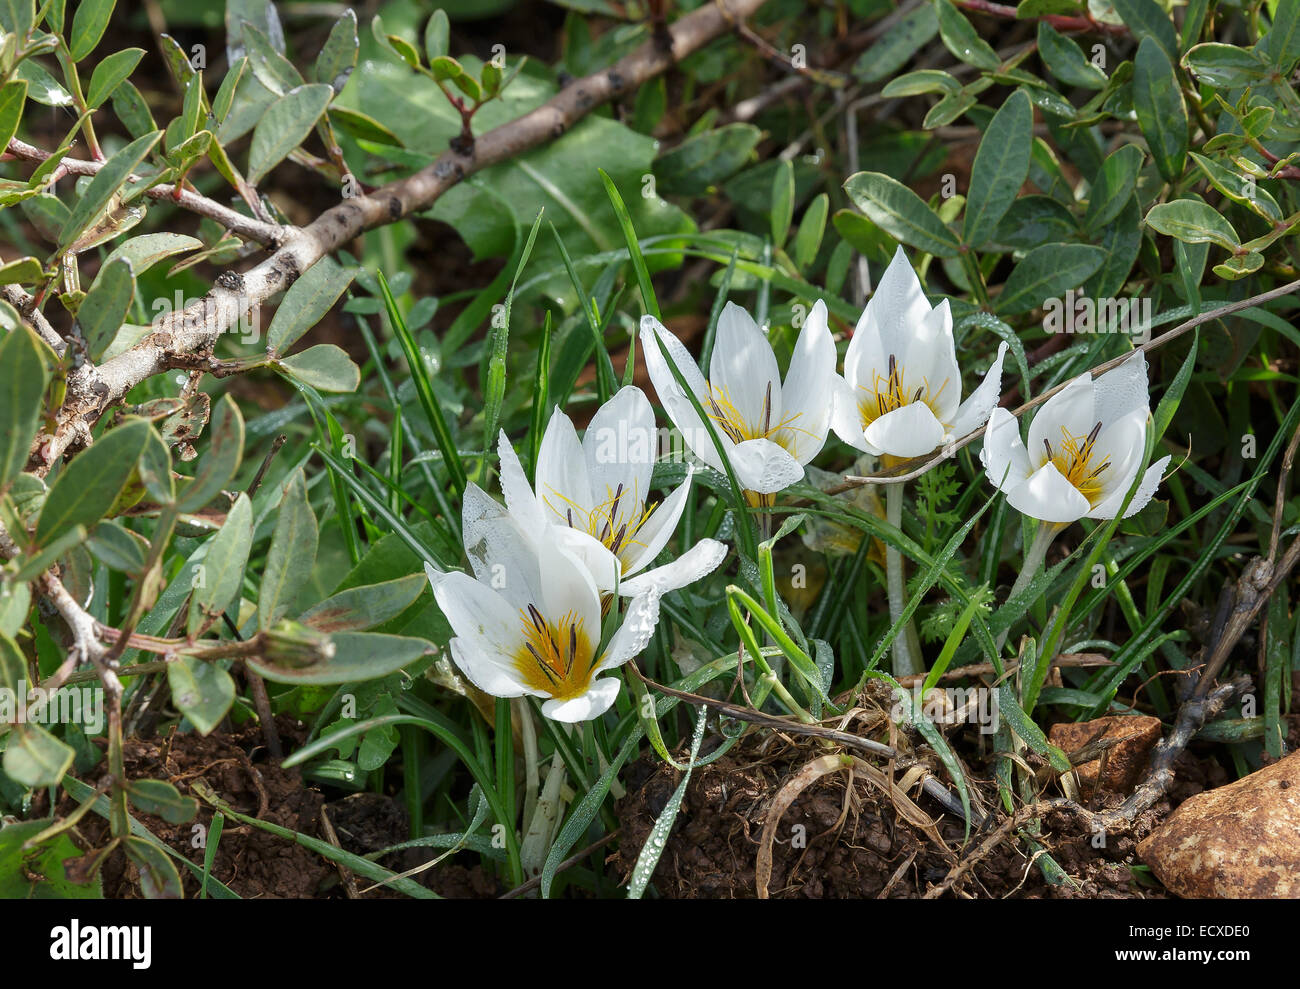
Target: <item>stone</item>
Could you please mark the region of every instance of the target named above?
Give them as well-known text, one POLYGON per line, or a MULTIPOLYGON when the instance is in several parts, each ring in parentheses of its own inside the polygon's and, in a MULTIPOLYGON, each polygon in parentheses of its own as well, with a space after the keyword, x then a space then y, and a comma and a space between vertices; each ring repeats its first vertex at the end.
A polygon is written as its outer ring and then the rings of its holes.
POLYGON ((1139 856, 1172 893, 1185 898, 1300 898, 1300 751, 1233 783, 1190 797, 1137 847, 1139 856))
MULTIPOLYGON (((1106 769, 1100 789, 1126 796, 1137 784, 1146 771, 1151 751, 1162 736, 1162 725, 1158 718, 1147 716, 1109 716, 1086 722, 1054 724, 1049 731, 1049 740, 1068 754, 1084 747, 1100 733, 1105 739, 1125 738, 1106 753, 1106 769)), ((1075 767, 1084 796, 1091 794, 1097 784, 1101 760, 1097 759, 1075 767)))

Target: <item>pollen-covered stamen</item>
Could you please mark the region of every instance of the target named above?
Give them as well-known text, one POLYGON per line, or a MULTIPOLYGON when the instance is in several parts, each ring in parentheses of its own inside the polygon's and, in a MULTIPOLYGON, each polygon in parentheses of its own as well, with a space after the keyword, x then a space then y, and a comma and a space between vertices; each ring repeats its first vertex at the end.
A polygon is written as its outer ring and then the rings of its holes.
POLYGON ((564 503, 563 517, 570 528, 586 533, 617 555, 641 544, 634 537, 657 507, 657 503, 645 504, 637 488, 629 489, 621 482, 613 489, 606 488, 606 498, 588 510, 578 503, 553 490, 544 499, 545 504, 559 516, 560 512, 551 498, 564 503))
POLYGON ((1102 485, 1099 478, 1111 463, 1108 457, 1100 463, 1094 463, 1096 443, 1102 428, 1100 421, 1095 424, 1087 435, 1081 438, 1073 435, 1062 425, 1061 430, 1063 438, 1060 451, 1054 451, 1049 441, 1044 437, 1044 445, 1048 461, 1094 506, 1100 499, 1102 485))
POLYGON ((932 390, 928 378, 922 378, 921 383, 910 395, 906 390, 906 371, 895 355, 890 354, 887 361, 886 375, 873 372, 871 385, 859 385, 859 391, 864 393, 858 404, 860 418, 864 429, 876 419, 909 405, 922 402, 929 406, 936 418, 940 418, 937 406, 938 400, 948 386, 948 378, 936 390, 932 390))
POLYGON ((756 422, 749 422, 724 390, 706 382, 708 393, 707 414, 723 434, 736 444, 755 439, 769 439, 791 452, 794 444, 794 434, 802 433, 810 436, 814 434, 795 425, 803 413, 796 412, 774 422, 773 389, 774 383, 770 380, 766 383, 763 404, 756 422))
POLYGON ((583 620, 572 612, 565 613, 556 623, 548 622, 537 607, 531 604, 520 612, 521 624, 520 628, 521 646, 515 654, 515 666, 523 681, 530 687, 550 696, 563 699, 579 695, 589 686, 596 659, 592 642, 585 630, 583 620))

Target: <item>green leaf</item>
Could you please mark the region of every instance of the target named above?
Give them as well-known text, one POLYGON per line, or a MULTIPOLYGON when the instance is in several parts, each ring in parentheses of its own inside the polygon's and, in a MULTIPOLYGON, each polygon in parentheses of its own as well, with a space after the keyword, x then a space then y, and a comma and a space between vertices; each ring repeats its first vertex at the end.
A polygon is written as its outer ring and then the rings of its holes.
POLYGON ((808 206, 800 223, 794 242, 794 256, 796 264, 800 269, 807 269, 815 261, 823 239, 829 207, 829 196, 825 193, 820 193, 808 206))
POLYGON ((859 172, 844 182, 844 189, 855 206, 877 225, 899 241, 939 257, 953 257, 960 251, 960 243, 952 232, 925 202, 910 189, 887 175, 877 172, 859 172))
MULTIPOLYGON (((0 266, 0 285, 31 283, 41 279, 43 272, 42 265, 35 257, 22 257, 0 266)), ((24 206, 31 202, 38 201, 46 197, 36 197, 36 200, 30 200, 24 201, 24 206)))
POLYGON ((0 335, 0 493, 4 492, 26 463, 41 415, 48 376, 43 355, 45 351, 29 329, 19 328, 0 335))
POLYGON ((341 348, 332 344, 320 344, 275 362, 275 366, 291 378, 324 392, 354 392, 360 383, 360 369, 341 348))
POLYGON ((1091 231, 1098 231, 1117 217, 1132 196, 1145 157, 1140 148, 1132 144, 1125 144, 1107 157, 1090 190, 1088 208, 1084 220, 1085 227, 1091 231))
POLYGON ((1179 199, 1153 206, 1145 218, 1146 224, 1161 233, 1191 244, 1207 242, 1216 244, 1230 251, 1234 251, 1240 243, 1237 233, 1231 224, 1217 211, 1204 202, 1188 199, 1179 199))
POLYGON ((312 131, 331 100, 334 92, 328 84, 310 84, 294 88, 275 100, 267 109, 255 127, 250 151, 248 180, 254 183, 258 181, 302 143, 312 131))
POLYGON ((703 195, 712 187, 733 175, 749 161, 763 134, 758 127, 747 123, 733 123, 688 137, 678 145, 655 160, 653 166, 658 189, 662 192, 685 195, 703 195))
POLYGON ((939 27, 934 6, 923 4, 907 13, 895 23, 869 48, 859 57, 852 70, 854 77, 865 83, 877 82, 892 76, 935 36, 939 27))
POLYGON ((269 628, 285 615, 310 577, 317 551, 318 531, 317 521, 308 499, 303 471, 299 469, 292 474, 284 488, 259 594, 259 628, 269 628))
POLYGON ((795 186, 793 164, 789 160, 781 159, 774 172, 773 180, 770 219, 772 240, 775 247, 780 248, 784 246, 793 217, 795 186))
POLYGON ((1070 763, 1064 752, 1056 746, 1051 744, 1043 732, 1025 712, 1011 687, 1010 683, 1004 681, 998 688, 998 714, 1006 719, 1012 730, 1032 751, 1047 758, 1052 767, 1059 772, 1067 772, 1070 768, 1070 763))
POLYGON ((7 33, 17 35, 20 40, 25 39, 36 23, 36 12, 34 0, 0 0, 0 27, 7 33))
POLYGON ((95 66, 87 91, 86 100, 88 108, 95 109, 102 105, 114 92, 120 84, 128 78, 144 55, 144 50, 139 48, 129 48, 107 56, 95 66))
POLYGON ((324 45, 317 57, 315 65, 315 78, 317 82, 330 85, 335 94, 341 92, 356 66, 359 49, 356 13, 349 7, 332 27, 324 45))
POLYGON ((204 243, 195 237, 181 234, 163 232, 132 237, 117 246, 104 261, 101 271, 120 259, 129 262, 133 272, 139 276, 160 261, 177 254, 202 248, 204 243))
POLYGON ((1150 39, 1157 44, 1170 62, 1177 58, 1179 50, 1177 35, 1171 18, 1156 0, 1110 0, 1111 4, 1138 41, 1150 39))
POLYGON ((1283 222, 1282 210, 1274 198, 1266 191, 1259 187, 1255 178, 1226 167, 1213 159, 1191 152, 1194 162, 1217 190, 1231 200, 1254 210, 1272 223, 1283 222))
POLYGON ((618 221, 635 275, 645 310, 656 318, 661 318, 661 313, 647 264, 641 251, 634 224, 625 202, 612 178, 602 169, 599 173, 608 198, 618 221))
POLYGON ((1095 90, 1104 89, 1108 80, 1105 73, 1087 58, 1077 42, 1057 31, 1047 19, 1039 20, 1037 37, 1039 54, 1049 71, 1064 84, 1095 90))
POLYGON ((30 98, 43 105, 55 107, 71 106, 74 102, 70 93, 65 89, 35 60, 28 59, 18 64, 16 72, 17 77, 28 83, 28 94, 30 98))
POLYGON ((1273 70, 1255 51, 1233 45, 1214 42, 1195 45, 1182 57, 1182 65, 1202 83, 1219 88, 1242 88, 1256 84, 1267 78, 1273 70))
POLYGON ((99 523, 86 541, 87 549, 99 560, 112 569, 137 577, 146 566, 149 543, 144 537, 125 528, 121 523, 112 520, 99 523))
POLYGON ((342 632, 329 637, 334 650, 332 657, 304 667, 288 667, 273 665, 261 657, 249 657, 246 664, 268 680, 279 683, 327 685, 371 680, 393 673, 430 652, 433 648, 425 640, 411 637, 365 632, 342 632))
POLYGON ((210 440, 208 453, 198 460, 198 469, 192 481, 182 491, 176 507, 182 512, 193 512, 205 506, 232 480, 241 460, 244 440, 244 425, 242 416, 232 396, 227 393, 218 402, 212 414, 208 432, 210 440))
POLYGON ((1135 60, 1133 83, 1133 101, 1140 127, 1161 175, 1170 183, 1176 182, 1184 169, 1188 144, 1188 120, 1187 111, 1172 62, 1157 42, 1149 37, 1141 42, 1135 60))
POLYGON ((180 877, 172 860, 159 846, 143 838, 128 836, 122 846, 127 856, 137 867, 142 891, 147 899, 180 899, 183 895, 180 877))
POLYGON ((430 62, 449 53, 449 36, 450 28, 448 16, 443 9, 436 9, 427 23, 424 35, 424 43, 426 54, 430 62))
POLYGON ((0 86, 0 148, 7 148, 10 141, 16 133, 21 120, 27 94, 28 83, 25 79, 15 78, 0 86))
POLYGON ((108 159, 87 185, 85 192, 78 198, 59 234, 60 251, 64 250, 75 241, 93 224, 100 218, 112 199, 123 187, 132 173, 139 165, 162 136, 162 131, 156 131, 134 140, 108 159))
POLYGON ((1017 315, 1042 306, 1046 300, 1063 296, 1066 291, 1078 287, 1102 265, 1106 255, 1102 248, 1077 244, 1045 244, 1030 251, 1012 271, 994 303, 994 309, 1000 315, 1017 315))
POLYGON ((978 246, 992 239, 998 225, 1012 204, 1028 175, 1033 137, 1033 109, 1023 89, 1016 89, 993 116, 981 140, 973 164, 964 217, 963 241, 970 246, 978 246))
POLYGON ((364 630, 384 623, 400 614, 416 601, 429 584, 424 574, 413 574, 380 583, 359 586, 341 591, 310 608, 299 617, 300 622, 318 631, 329 633, 364 630))
POLYGON ((939 93, 952 94, 960 92, 962 86, 952 75, 945 71, 930 69, 923 69, 909 72, 892 80, 883 87, 881 94, 884 98, 908 97, 930 93, 939 93))
POLYGON ((331 257, 325 256, 314 264, 295 281, 285 294, 267 331, 267 347, 272 353, 281 354, 288 350, 305 332, 314 326, 324 317, 350 285, 356 274, 356 268, 343 268, 331 257))
POLYGON ((134 418, 104 434, 63 468, 45 500, 36 529, 35 544, 44 547, 78 524, 89 527, 100 520, 112 506, 125 487, 147 442, 150 427, 147 421, 134 418))
POLYGON ((1001 61, 994 49, 983 40, 968 19, 948 0, 934 0, 940 36, 943 43, 956 58, 977 68, 991 71, 1000 68, 1001 61))
POLYGON ((87 352, 92 361, 98 362, 119 331, 125 321, 135 295, 136 282, 130 263, 124 260, 117 260, 102 267, 77 311, 77 319, 87 346, 87 352))
POLYGON ((1199 348, 1199 328, 1196 327, 1190 349, 1179 370, 1163 395, 1153 415, 1152 434, 1156 444, 1160 441, 1173 418, 1182 399, 1193 372, 1199 348))
POLYGON ((217 619, 238 598, 251 546, 252 530, 252 508, 247 495, 241 492, 217 533, 211 537, 192 591, 187 626, 188 635, 194 636, 217 619))
POLYGON ((74 15, 68 39, 69 52, 73 61, 79 61, 87 57, 99 43, 107 27, 115 5, 115 0, 81 0, 74 15))
POLYGON ((76 884, 68 877, 66 863, 83 854, 66 831, 59 833, 30 849, 24 846, 56 822, 53 817, 12 823, 0 829, 0 899, 9 900, 50 899, 99 899, 103 896, 101 876, 97 872, 87 884, 76 884))
POLYGON ((27 675, 27 666, 26 657, 7 632, 0 632, 0 688, 17 695, 21 692, 25 694, 24 687, 27 675))
POLYGON ((188 656, 181 656, 167 666, 169 686, 173 702, 177 708, 195 727, 202 735, 208 735, 218 726, 229 710, 234 700, 236 692, 234 681, 227 672, 215 663, 207 662, 188 656))
POLYGON ((243 26, 243 39, 248 49, 248 61, 255 77, 274 95, 281 96, 303 85, 305 81, 295 65, 279 50, 273 45, 268 36, 252 24, 245 22, 243 26))
POLYGON ((1280 0, 1269 8, 1273 26, 1255 48, 1265 57, 1285 76, 1289 76, 1300 55, 1300 5, 1292 0, 1280 0))
POLYGON ((2 766, 5 775, 22 786, 37 788, 56 785, 71 766, 75 751, 38 724, 30 722, 13 726, 4 752, 2 766))
POLYGON ((127 793, 130 801, 140 812, 158 817, 171 824, 183 824, 193 820, 197 812, 198 802, 192 797, 182 796, 175 786, 165 781, 153 779, 131 780, 127 785, 127 793))
POLYGON ((643 845, 629 879, 627 899, 639 899, 650 881, 678 816, 680 807, 697 761, 707 719, 707 707, 701 706, 698 713, 696 726, 692 738, 689 760, 681 780, 659 814, 643 845))

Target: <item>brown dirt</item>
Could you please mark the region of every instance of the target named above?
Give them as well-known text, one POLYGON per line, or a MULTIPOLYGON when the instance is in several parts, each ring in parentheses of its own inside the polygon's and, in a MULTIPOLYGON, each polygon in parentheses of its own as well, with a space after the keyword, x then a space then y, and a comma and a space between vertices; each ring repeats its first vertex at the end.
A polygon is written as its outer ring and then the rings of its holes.
MULTIPOLYGON (((234 810, 323 840, 322 809, 328 814, 343 849, 362 855, 402 842, 410 836, 406 813, 400 802, 384 794, 360 793, 326 804, 324 795, 316 787, 305 785, 296 769, 283 770, 267 759, 260 729, 254 723, 230 733, 175 733, 167 738, 125 741, 126 770, 130 779, 161 779, 171 782, 183 794, 197 797, 192 788, 199 779, 234 810)), ((304 846, 227 818, 213 866, 213 875, 244 898, 338 898, 346 895, 337 868, 304 846)), ((213 808, 200 798, 198 814, 192 821, 177 826, 133 809, 133 816, 160 839, 201 867, 205 852, 194 843, 211 828, 213 808)), ((451 897, 491 897, 501 892, 477 865, 469 867, 448 862, 417 878, 440 895, 451 897)), ((130 899, 141 898, 137 869, 116 851, 103 866, 105 897, 130 899)), ((92 815, 82 820, 78 831, 86 848, 102 848, 108 841, 107 821, 92 815)), ((427 851, 415 849, 386 856, 380 863, 396 871, 412 868, 430 857, 427 851)), ((304 741, 304 728, 284 715, 276 720, 279 733, 289 748, 304 741)), ((198 896, 198 881, 188 869, 180 869, 185 897, 198 896)), ((362 894, 361 898, 405 897, 383 888, 362 894)), ((68 814, 76 805, 66 796, 57 811, 68 814)), ((372 883, 358 878, 357 887, 363 891, 372 883)))
MULTIPOLYGON (((945 879, 954 864, 977 847, 987 835, 974 835, 964 847, 961 823, 923 796, 917 804, 937 822, 943 848, 905 820, 888 798, 859 775, 846 793, 846 773, 828 775, 803 791, 783 815, 776 831, 770 892, 774 898, 917 898, 945 879)), ((756 895, 755 868, 763 827, 773 796, 790 775, 823 752, 752 734, 719 761, 697 771, 688 787, 681 812, 653 879, 659 894, 669 898, 751 898, 756 895)), ((1167 801, 1144 817, 1130 836, 1108 836, 1105 848, 1093 848, 1093 836, 1072 831, 1070 821, 1049 818, 1039 839, 1077 885, 1050 885, 1022 843, 1001 842, 957 887, 957 895, 969 898, 1150 898, 1164 895, 1139 884, 1129 867, 1138 864, 1134 846, 1170 809, 1167 801)), ((626 880, 661 810, 680 781, 680 774, 652 756, 628 767, 629 792, 616 808, 623 831, 615 866, 626 880)), ((992 806, 990 782, 976 782, 992 806)))

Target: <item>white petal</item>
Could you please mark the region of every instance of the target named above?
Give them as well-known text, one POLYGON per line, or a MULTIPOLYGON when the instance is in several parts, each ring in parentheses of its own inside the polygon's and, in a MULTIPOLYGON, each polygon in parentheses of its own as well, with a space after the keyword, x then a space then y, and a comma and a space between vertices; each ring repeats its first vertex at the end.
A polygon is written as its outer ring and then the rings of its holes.
POLYGON ((630 575, 642 569, 654 561, 671 537, 683 513, 692 480, 689 475, 661 504, 656 507, 637 532, 632 542, 620 552, 624 562, 623 573, 630 575))
POLYGON ((500 460, 500 481, 503 495, 509 512, 520 524, 526 534, 537 532, 545 522, 545 516, 542 508, 529 484, 521 463, 503 429, 498 437, 498 452, 500 460))
MULTIPOLYGON (((1167 455, 1148 467, 1128 508, 1123 517, 1128 518, 1140 511, 1148 504, 1154 495, 1162 479, 1164 469, 1169 463, 1171 458, 1167 455)), ((1087 514, 1089 518, 1104 520, 1112 519, 1118 511, 1134 477, 1130 476, 1122 488, 1118 487, 1087 514)))
POLYGON ((702 540, 689 550, 669 563, 623 581, 619 587, 619 594, 634 597, 653 589, 661 593, 681 588, 697 581, 711 573, 722 563, 727 553, 726 545, 716 540, 707 538, 702 540))
POLYGON ((1138 350, 1118 366, 1096 378, 1094 384, 1096 419, 1106 423, 1120 418, 1137 409, 1149 411, 1149 396, 1147 366, 1143 352, 1138 350))
POLYGON ((550 537, 555 539, 565 550, 578 560, 591 577, 593 584, 601 594, 613 593, 619 582, 622 566, 620 559, 597 539, 579 530, 557 525, 548 527, 550 537))
POLYGON ((1092 376, 1087 372, 1071 380, 1059 393, 1049 399, 1030 422, 1028 448, 1031 466, 1042 466, 1048 459, 1044 440, 1050 443, 1054 453, 1060 455, 1066 432, 1080 441, 1090 433, 1097 420, 1095 412, 1092 376))
POLYGON ((985 431, 981 460, 985 467, 988 479, 997 488, 1005 492, 1010 491, 1027 480, 1031 469, 1028 456, 1020 435, 1018 420, 1007 409, 995 408, 988 421, 985 431))
POLYGON ((1022 513, 1032 518, 1055 523, 1069 523, 1085 516, 1091 510, 1088 501, 1057 469, 1053 463, 1049 462, 1029 476, 1027 480, 1009 491, 1007 495, 1008 503, 1022 513))
POLYGON ((611 498, 622 484, 624 494, 620 498, 620 504, 631 508, 634 498, 643 504, 647 497, 657 450, 657 437, 653 409, 642 391, 633 385, 621 389, 596 411, 584 435, 582 442, 592 497, 598 502, 611 498))
POLYGON ((770 343, 748 312, 736 304, 728 302, 719 317, 709 370, 709 383, 720 404, 724 398, 739 412, 742 421, 756 433, 764 419, 765 401, 770 394, 769 422, 779 422, 781 418, 781 384, 777 362, 770 343))
POLYGON ((776 493, 803 479, 804 469, 785 449, 767 439, 746 440, 728 451, 731 465, 742 488, 764 494, 776 493))
POLYGON ((832 402, 828 400, 834 389, 836 350, 829 326, 826 306, 823 300, 817 300, 805 321, 796 344, 782 389, 782 419, 789 421, 789 427, 778 432, 775 438, 802 464, 807 464, 823 448, 832 412, 832 402))
POLYGON ((500 591, 514 607, 521 608, 538 596, 541 583, 536 544, 539 533, 526 535, 507 511, 472 482, 466 487, 462 502, 462 536, 465 552, 475 576, 481 581, 500 591))
POLYGON ((519 632, 521 618, 500 595, 487 586, 462 573, 450 573, 443 576, 434 589, 435 599, 457 637, 451 640, 453 660, 469 680, 480 689, 494 696, 513 697, 532 692, 522 683, 512 659, 522 642, 519 632))
POLYGON ((870 446, 865 439, 856 393, 846 380, 838 377, 832 384, 831 419, 831 427, 840 439, 859 450, 878 455, 881 451, 870 446))
POLYGON ((910 397, 923 387, 929 396, 929 403, 940 422, 950 422, 961 402, 961 377, 956 358, 949 301, 945 299, 922 319, 915 329, 903 352, 896 355, 903 372, 903 393, 910 397))
MULTIPOLYGON (((575 553, 556 537, 544 541, 541 547, 540 562, 542 580, 541 599, 535 602, 548 622, 556 625, 564 615, 572 613, 582 624, 594 642, 599 639, 601 624, 600 597, 595 578, 575 553)), ((554 536, 562 535, 565 530, 554 526, 549 532, 554 536)))
POLYGON ((619 693, 620 683, 616 678, 606 678, 593 681, 586 692, 579 696, 565 700, 549 699, 542 704, 542 714, 552 720, 569 723, 575 723, 591 720, 605 713, 614 703, 619 693))
POLYGON ((537 499, 545 507, 548 517, 560 524, 567 524, 567 519, 571 513, 576 527, 584 527, 593 502, 583 449, 571 420, 556 406, 546 428, 538 454, 538 461, 535 473, 537 499))
MULTIPOLYGON (((666 413, 680 432, 693 453, 702 461, 717 470, 723 470, 723 465, 704 425, 695 411, 686 393, 677 382, 655 340, 662 341, 675 365, 696 397, 707 401, 707 386, 694 360, 679 340, 664 328, 654 316, 646 315, 641 319, 640 338, 648 373, 666 413)), ((729 450, 731 443, 722 435, 723 448, 729 450)))
POLYGON ((983 425, 1000 399, 1001 391, 1001 381, 1004 358, 1007 351, 1007 343, 1001 342, 996 358, 982 382, 960 406, 951 422, 950 431, 954 437, 960 437, 983 425))
POLYGON ((915 402, 885 414, 872 421, 864 431, 866 441, 886 454, 898 457, 914 457, 923 455, 936 449, 943 441, 945 430, 928 406, 921 402, 915 402))
POLYGON ((620 666, 637 655, 645 648, 654 632, 659 616, 660 594, 657 589, 651 588, 631 600, 623 617, 623 622, 612 638, 604 654, 597 664, 593 674, 620 666))
MULTIPOLYGON (((879 360, 874 362, 877 369, 883 371, 889 354, 902 358, 915 331, 931 312, 931 306, 925 296, 918 278, 900 245, 858 322, 855 337, 865 329, 879 341, 879 360)), ((863 381, 856 382, 870 384, 870 377, 863 381)), ((864 357, 873 356, 868 352, 864 357)))

